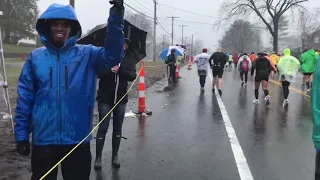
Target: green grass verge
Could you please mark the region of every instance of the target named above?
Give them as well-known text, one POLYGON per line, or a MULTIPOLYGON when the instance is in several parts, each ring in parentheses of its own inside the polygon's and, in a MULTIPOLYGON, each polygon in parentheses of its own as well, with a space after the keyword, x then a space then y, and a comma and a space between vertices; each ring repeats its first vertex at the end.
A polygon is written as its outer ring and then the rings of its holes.
POLYGON ((12 44, 3 44, 4 53, 29 53, 36 48, 33 47, 28 47, 20 46, 12 44))
POLYGON ((18 58, 14 59, 6 59, 5 57, 5 62, 6 64, 15 63, 22 63, 25 61, 23 60, 18 58))

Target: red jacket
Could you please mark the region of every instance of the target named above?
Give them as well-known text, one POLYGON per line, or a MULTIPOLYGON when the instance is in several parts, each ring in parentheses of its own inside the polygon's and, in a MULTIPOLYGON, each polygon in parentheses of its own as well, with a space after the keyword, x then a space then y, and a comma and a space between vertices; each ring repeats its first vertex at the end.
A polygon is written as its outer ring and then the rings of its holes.
POLYGON ((237 64, 239 60, 238 55, 236 52, 233 57, 233 63, 236 64, 237 64))

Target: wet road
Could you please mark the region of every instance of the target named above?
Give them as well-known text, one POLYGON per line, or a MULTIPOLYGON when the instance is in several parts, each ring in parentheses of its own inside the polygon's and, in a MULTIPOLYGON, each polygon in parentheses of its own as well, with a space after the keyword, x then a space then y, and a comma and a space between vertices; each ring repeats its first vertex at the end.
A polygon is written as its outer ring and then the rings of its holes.
MULTIPOLYGON (((147 107, 154 111, 152 116, 140 118, 127 118, 124 123, 123 134, 129 140, 123 140, 120 148, 119 157, 122 163, 120 171, 113 171, 110 166, 111 158, 111 129, 105 144, 103 167, 101 172, 92 171, 92 179, 107 180, 150 180, 205 180, 209 179, 220 180, 241 180, 235 158, 240 156, 236 153, 234 155, 221 112, 216 96, 211 91, 211 85, 209 77, 207 78, 206 91, 203 95, 200 92, 197 73, 193 65, 193 70, 189 71, 183 68, 181 74, 182 78, 175 89, 167 93, 161 92, 163 84, 156 85, 147 91, 147 107)), ((289 98, 291 103, 288 108, 282 108, 282 92, 280 86, 270 83, 269 87, 271 98, 271 104, 268 108, 263 104, 253 106, 254 92, 253 83, 249 82, 246 88, 241 88, 238 73, 226 71, 224 75, 223 95, 222 99, 253 177, 256 180, 302 180, 313 179, 314 163, 314 150, 311 138, 312 132, 312 123, 310 106, 308 97, 291 91, 289 98)), ((95 154, 95 141, 92 141, 92 154, 94 160, 95 154)), ((263 92, 260 91, 260 99, 263 100, 263 92)), ((135 110, 134 102, 129 105, 135 110)))

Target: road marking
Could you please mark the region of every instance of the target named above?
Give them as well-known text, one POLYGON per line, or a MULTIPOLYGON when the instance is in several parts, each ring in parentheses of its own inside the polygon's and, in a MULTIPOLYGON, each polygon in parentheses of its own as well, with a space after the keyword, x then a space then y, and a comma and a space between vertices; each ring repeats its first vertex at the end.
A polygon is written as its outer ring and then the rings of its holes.
MULTIPOLYGON (((289 87, 289 89, 297 93, 310 98, 310 95, 309 95, 302 91, 293 87, 289 87)), ((269 80, 270 82, 279 86, 282 86, 282 84, 278 81, 273 80, 269 80)))
MULTIPOLYGON (((254 180, 250 169, 242 149, 239 142, 235 131, 231 122, 224 104, 222 100, 218 94, 217 95, 217 91, 215 91, 216 93, 217 100, 225 125, 225 126, 229 139, 233 153, 237 166, 240 177, 241 180, 254 180)), ((212 74, 208 72, 209 78, 210 76, 211 82, 213 79, 212 74)))

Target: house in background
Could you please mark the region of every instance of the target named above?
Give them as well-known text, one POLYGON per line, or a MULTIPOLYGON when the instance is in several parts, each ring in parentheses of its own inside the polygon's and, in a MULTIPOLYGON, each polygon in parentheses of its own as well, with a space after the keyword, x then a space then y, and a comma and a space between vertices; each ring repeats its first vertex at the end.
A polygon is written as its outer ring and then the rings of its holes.
POLYGON ((312 48, 316 50, 320 50, 320 30, 316 31, 308 37, 308 48, 312 48))
POLYGON ((32 36, 30 37, 24 38, 19 40, 17 44, 17 45, 22 46, 33 47, 37 47, 37 36, 38 34, 35 29, 32 33, 32 36))

